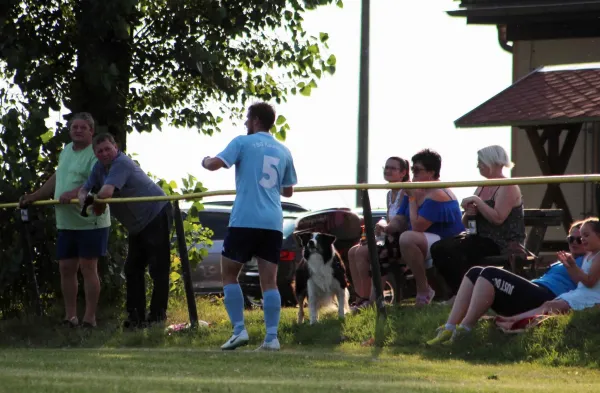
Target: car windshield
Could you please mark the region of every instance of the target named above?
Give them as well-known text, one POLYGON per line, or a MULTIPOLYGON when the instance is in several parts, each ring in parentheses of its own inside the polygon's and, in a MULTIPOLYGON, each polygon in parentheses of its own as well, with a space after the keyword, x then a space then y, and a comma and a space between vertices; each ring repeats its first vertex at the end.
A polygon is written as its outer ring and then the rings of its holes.
POLYGON ((229 218, 230 214, 227 212, 218 212, 200 211, 198 214, 199 220, 201 225, 210 228, 214 234, 211 239, 218 240, 223 240, 227 232, 227 228, 229 223, 229 218))
POLYGON ((295 228, 296 218, 290 218, 286 217, 283 221, 283 237, 284 239, 288 237, 294 232, 295 228))

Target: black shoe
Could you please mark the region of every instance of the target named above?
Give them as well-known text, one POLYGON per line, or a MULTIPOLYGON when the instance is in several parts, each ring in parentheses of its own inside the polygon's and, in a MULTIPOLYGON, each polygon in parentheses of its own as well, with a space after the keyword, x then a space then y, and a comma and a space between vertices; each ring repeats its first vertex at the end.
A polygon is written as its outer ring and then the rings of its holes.
POLYGON ((82 328, 87 329, 92 329, 96 328, 97 325, 89 323, 84 321, 81 325, 82 328))
POLYGON ((166 313, 162 312, 162 313, 155 314, 151 312, 152 313, 149 313, 146 319, 147 323, 150 325, 156 324, 165 323, 167 318, 166 313))
POLYGON ((79 323, 77 317, 74 317, 70 319, 66 319, 61 322, 61 325, 67 327, 71 328, 75 328, 79 326, 79 323))
POLYGON ((139 329, 143 329, 146 325, 145 321, 137 320, 132 320, 128 319, 123 322, 123 328, 126 329, 132 330, 139 329))

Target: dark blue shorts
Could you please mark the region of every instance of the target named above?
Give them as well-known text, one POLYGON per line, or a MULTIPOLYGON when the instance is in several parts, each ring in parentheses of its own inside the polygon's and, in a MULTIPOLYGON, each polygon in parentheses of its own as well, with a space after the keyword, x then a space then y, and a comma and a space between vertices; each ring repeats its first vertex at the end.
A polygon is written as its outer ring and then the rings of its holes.
POLYGON ((110 227, 85 230, 58 230, 57 243, 57 259, 60 260, 78 258, 94 259, 106 255, 110 227))
POLYGON ((250 261, 252 257, 257 257, 272 263, 278 264, 280 259, 280 254, 283 240, 283 236, 282 232, 274 230, 251 228, 229 227, 223 243, 222 255, 227 258, 240 263, 245 263, 250 261))

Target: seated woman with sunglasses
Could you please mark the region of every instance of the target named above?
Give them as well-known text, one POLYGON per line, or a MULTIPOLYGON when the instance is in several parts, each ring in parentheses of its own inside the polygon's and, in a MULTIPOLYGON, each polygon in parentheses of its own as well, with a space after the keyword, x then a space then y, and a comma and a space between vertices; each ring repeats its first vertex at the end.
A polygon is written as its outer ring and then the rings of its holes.
MULTIPOLYGON (((495 267, 472 267, 464 277, 446 324, 438 328, 436 337, 426 343, 432 345, 452 340, 458 336, 469 332, 477 322, 490 308, 499 315, 507 317, 519 314, 534 309, 551 300, 576 288, 576 284, 571 278, 566 268, 560 261, 551 265, 548 271, 542 277, 530 281, 522 277, 505 270, 495 267)), ((581 267, 585 253, 582 243, 580 231, 583 221, 577 221, 571 225, 568 238, 569 249, 571 254, 575 259, 577 266, 581 267)))
MULTIPOLYGON (((374 295, 372 292, 372 279, 370 276, 370 261, 368 248, 366 244, 359 244, 350 249, 348 255, 348 259, 351 277, 357 299, 353 307, 353 311, 357 311, 372 304, 374 295)), ((408 161, 399 157, 391 157, 387 159, 384 169, 384 179, 390 183, 405 182, 410 181, 409 172, 410 170, 408 161)), ((402 200, 402 190, 398 189, 388 191, 387 200, 388 221, 392 219, 396 214, 402 200)))
MULTIPOLYGON (((454 195, 448 188, 432 188, 430 189, 405 189, 402 203, 397 214, 388 225, 377 223, 376 232, 382 231, 389 235, 400 234, 399 242, 402 259, 410 269, 413 274, 417 289, 416 306, 428 305, 436 294, 427 281, 426 270, 432 266, 430 250, 432 245, 441 239, 455 236, 464 231, 460 207, 454 195)), ((426 148, 412 157, 412 163, 413 181, 422 182, 439 182, 441 166, 441 158, 439 154, 426 148)))

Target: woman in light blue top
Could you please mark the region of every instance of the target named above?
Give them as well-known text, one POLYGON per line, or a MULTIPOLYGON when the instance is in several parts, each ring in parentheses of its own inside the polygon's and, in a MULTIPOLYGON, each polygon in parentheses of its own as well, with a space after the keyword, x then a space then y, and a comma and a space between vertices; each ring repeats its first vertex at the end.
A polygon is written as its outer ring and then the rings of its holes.
MULTIPOLYGON (((462 215, 458 201, 450 190, 442 188, 430 189, 405 189, 402 203, 395 218, 387 225, 379 225, 379 229, 388 234, 394 234, 401 233, 399 240, 401 256, 403 260, 411 270, 415 279, 417 289, 416 306, 429 304, 435 295, 435 291, 429 286, 426 275, 426 269, 431 267, 431 258, 430 249, 433 244, 441 239, 454 236, 465 230, 462 220, 462 215)), ((441 158, 437 152, 426 149, 421 151, 412 157, 412 164, 413 180, 418 182, 439 181, 441 165, 441 158)))
MULTIPOLYGON (((459 335, 470 331, 476 323, 490 308, 498 314, 507 317, 519 314, 537 307, 576 288, 576 284, 571 277, 568 270, 562 262, 557 262, 540 278, 530 281, 506 270, 495 267, 474 267, 469 270, 463 279, 451 312, 445 325, 438 328, 436 337, 427 343, 431 345, 452 340, 459 335)), ((579 221, 572 224, 567 238, 570 252, 574 259, 577 266, 581 266, 585 252, 580 231, 583 221, 579 221)))

